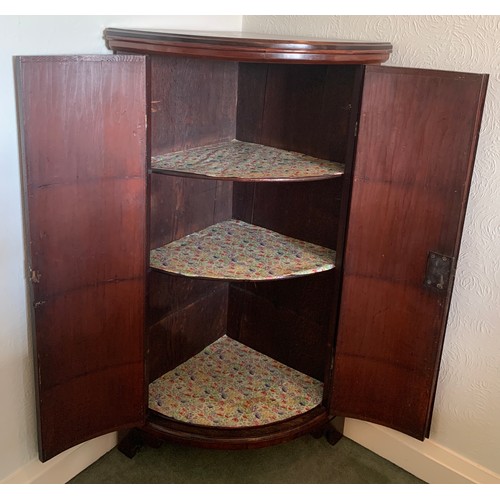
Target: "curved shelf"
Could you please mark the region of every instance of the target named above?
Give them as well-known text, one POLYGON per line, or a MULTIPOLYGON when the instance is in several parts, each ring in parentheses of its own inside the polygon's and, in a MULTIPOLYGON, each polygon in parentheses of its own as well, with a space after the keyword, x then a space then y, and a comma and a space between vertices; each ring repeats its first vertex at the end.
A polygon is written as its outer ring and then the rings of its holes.
POLYGON ((228 428, 243 428, 271 424, 291 418, 307 412, 320 405, 323 398, 323 383, 252 349, 226 336, 223 336, 190 359, 152 382, 149 386, 149 408, 169 418, 190 424, 228 428))
POLYGON ((282 235, 273 231, 237 220, 230 220, 215 224, 150 252, 150 266, 155 269, 173 274, 197 278, 218 279, 236 281, 259 281, 283 279, 327 271, 334 267, 336 252, 330 249, 282 235))
POLYGON ((340 163, 319 159, 300 153, 252 143, 233 140, 228 142, 154 156, 151 162, 152 170, 157 173, 215 179, 239 181, 297 181, 326 179, 344 175, 344 165, 340 163))

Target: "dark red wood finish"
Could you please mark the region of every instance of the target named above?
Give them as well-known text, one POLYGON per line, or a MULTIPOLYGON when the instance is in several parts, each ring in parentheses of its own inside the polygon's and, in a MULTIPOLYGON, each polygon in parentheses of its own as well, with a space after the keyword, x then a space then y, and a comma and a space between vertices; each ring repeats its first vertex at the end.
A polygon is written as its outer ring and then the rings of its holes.
POLYGON ((23 161, 28 235, 27 242, 30 252, 30 284, 36 365, 40 459, 45 461, 73 445, 110 431, 143 423, 145 418, 144 341, 146 218, 146 176, 147 60, 140 56, 17 57, 17 74, 23 148, 23 161))
MULTIPOLYGON (((179 276, 172 276, 157 270, 151 270, 148 281, 149 327, 148 332, 148 381, 152 381, 194 355, 226 333, 228 302, 228 285, 224 282, 200 279, 192 279, 179 276)), ((232 182, 186 178, 153 173, 151 177, 150 228, 150 248, 159 247, 216 223, 232 218, 232 182)), ((198 140, 205 135, 201 134, 198 140)))
POLYGON ((254 449, 282 443, 311 432, 323 431, 327 428, 330 420, 327 410, 323 407, 319 406, 303 414, 280 422, 260 426, 241 428, 221 428, 189 424, 165 417, 150 410, 148 414, 148 419, 143 431, 153 436, 182 444, 193 445, 204 448, 219 449, 254 449))
POLYGON ((330 248, 336 249, 339 220, 338 221, 343 183, 343 178, 335 178, 322 181, 306 182, 294 182, 238 183, 234 183, 233 192, 233 217, 292 237, 330 248))
MULTIPOLYGON (((301 66, 291 67, 256 64, 242 64, 187 58, 163 58, 156 56, 152 60, 153 90, 152 142, 154 151, 163 152, 230 139, 232 133, 239 139, 290 149, 337 161, 345 161, 354 96, 353 88, 357 67, 301 66)), ((219 221, 232 217, 262 226, 296 238, 335 248, 343 182, 341 177, 324 181, 244 183, 179 177, 154 173, 152 177, 151 220, 151 247, 160 246, 219 221)), ((229 303, 213 305, 214 314, 219 315, 223 306, 230 319, 229 336, 323 380, 327 355, 324 347, 330 322, 334 273, 325 277, 304 278, 285 284, 235 285, 231 287, 229 303)), ((151 379, 172 368, 221 335, 222 321, 211 322, 206 316, 205 300, 202 293, 212 294, 214 285, 203 280, 195 286, 192 279, 167 277, 161 278, 154 272, 150 281, 150 302, 154 319, 149 340, 151 379), (175 317, 183 317, 181 330, 171 319, 175 317), (200 324, 215 326, 213 332, 198 328, 200 324), (177 296, 186 298, 186 302, 179 306, 177 296)))
POLYGON ((205 280, 189 280, 193 282, 201 282, 206 285, 203 294, 195 295, 196 288, 184 278, 153 272, 155 274, 159 274, 164 278, 169 278, 172 285, 170 293, 177 295, 184 294, 185 299, 176 306, 171 312, 167 312, 162 319, 152 325, 149 331, 149 357, 148 361, 149 383, 157 378, 195 355, 227 332, 228 288, 227 283, 220 283, 214 286, 205 280))
POLYGON ((232 208, 233 187, 232 182, 187 178, 154 173, 151 176, 150 241, 151 249, 160 247, 194 232, 199 231, 211 225, 231 218, 232 208))
POLYGON ((300 435, 323 430, 334 414, 364 419, 387 425, 422 439, 428 432, 451 287, 444 292, 423 286, 429 250, 457 258, 487 76, 367 66, 363 90, 364 64, 385 62, 392 48, 389 44, 319 40, 291 40, 280 37, 109 29, 104 33, 108 46, 116 51, 150 54, 149 58, 132 55, 17 59, 30 251, 30 268, 38 379, 40 455, 44 461, 74 444, 112 430, 137 426, 152 437, 215 448, 249 448, 276 444, 300 435), (267 426, 233 430, 188 425, 148 411, 146 384, 199 351, 227 331, 230 336, 325 382, 324 404, 303 415, 267 426), (224 283, 149 271, 146 291, 145 278, 149 247, 160 246, 231 216, 338 250, 337 269, 320 275, 267 283, 224 283), (146 180, 147 156, 234 139, 293 150, 347 164, 345 179, 264 183, 205 180, 152 173, 150 189, 146 180), (148 325, 148 352, 144 351, 144 323, 148 325), (362 97, 358 146, 355 128, 362 97), (144 307, 146 292, 149 306, 146 321, 144 307))
POLYGON ((392 50, 392 45, 384 42, 364 42, 335 40, 322 38, 294 39, 277 35, 268 35, 240 32, 215 32, 185 31, 173 33, 165 30, 147 30, 107 28, 104 33, 107 47, 115 51, 137 52, 151 54, 179 55, 236 61, 306 64, 379 64, 387 60, 392 50))
MULTIPOLYGON (((153 150, 163 152, 225 140, 231 123, 237 139, 289 149, 340 162, 349 161, 352 156, 354 124, 360 85, 360 66, 276 66, 264 64, 239 64, 236 81, 228 65, 224 71, 230 82, 237 82, 237 103, 232 120, 228 113, 223 120, 219 110, 230 110, 231 99, 236 96, 235 89, 230 85, 227 92, 209 91, 200 86, 200 74, 206 73, 208 81, 215 77, 214 85, 221 86, 218 69, 229 63, 182 58, 179 63, 180 77, 175 79, 170 67, 175 58, 153 63, 153 73, 164 85, 154 84, 152 93, 159 96, 166 86, 185 100, 184 107, 192 100, 194 113, 188 108, 179 116, 208 116, 198 93, 208 102, 218 103, 215 119, 226 132, 218 137, 186 119, 172 125, 173 117, 165 118, 172 128, 172 136, 161 130, 161 113, 180 108, 175 102, 162 109, 162 104, 153 103, 153 150), (181 141, 166 143, 169 137, 185 137, 181 141), (186 70, 198 84, 194 85, 184 76, 186 70), (158 75, 165 70, 170 76, 158 75)), ((150 302, 155 321, 150 331, 150 380, 185 360, 221 335, 221 328, 227 328, 228 335, 255 349, 322 381, 331 359, 335 288, 338 284, 337 271, 314 276, 269 283, 232 283, 228 291, 228 301, 224 303, 222 288, 214 297, 214 282, 167 276, 154 272, 150 281, 150 302), (227 319, 227 325, 223 322, 222 311, 227 319), (206 316, 211 307, 212 317, 206 316)), ((296 238, 335 248, 339 237, 339 215, 344 183, 342 178, 303 182, 238 182, 185 178, 154 173, 152 177, 151 230, 151 246, 164 244, 223 219, 232 217, 262 226, 296 238)), ((155 434, 163 428, 165 438, 170 439, 180 425, 192 444, 202 445, 210 434, 210 446, 246 447, 245 430, 231 431, 227 441, 223 430, 202 428, 189 430, 189 425, 155 416, 155 434)), ((290 438, 290 424, 278 423, 251 430, 252 438, 261 445, 290 438)), ((318 420, 310 414, 302 417, 294 435, 324 428, 324 418, 318 420)))
POLYGON ((237 62, 208 60, 185 57, 173 57, 151 56, 151 139, 153 155, 186 149, 230 140, 235 137, 238 66, 237 62))
POLYGON ((335 360, 331 407, 333 413, 368 420, 394 428, 420 439, 428 435, 433 401, 452 285, 442 291, 424 286, 428 252, 433 251, 452 257, 456 262, 462 228, 487 81, 487 76, 436 71, 381 67, 367 67, 365 77, 344 264, 344 274, 335 360))
POLYGON ((347 144, 350 138, 348 128, 353 102, 353 92, 358 66, 333 66, 323 65, 311 66, 259 64, 239 64, 237 125, 236 139, 304 153, 315 157, 345 163, 347 144))
POLYGON ((325 347, 330 333, 329 327, 333 298, 333 287, 336 277, 335 270, 314 275, 286 280, 280 280, 264 283, 230 284, 228 335, 244 344, 318 380, 324 381, 325 364, 330 356, 325 347))

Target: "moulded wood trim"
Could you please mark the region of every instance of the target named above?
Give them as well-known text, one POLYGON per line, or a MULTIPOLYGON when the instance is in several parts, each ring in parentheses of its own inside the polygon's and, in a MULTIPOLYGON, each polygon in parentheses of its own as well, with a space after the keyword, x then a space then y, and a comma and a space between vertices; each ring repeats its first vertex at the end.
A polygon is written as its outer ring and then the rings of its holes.
POLYGON ((320 405, 305 413, 280 422, 260 426, 241 428, 222 428, 198 425, 181 422, 164 416, 149 409, 148 420, 143 430, 156 437, 179 443, 214 449, 254 449, 281 443, 318 430, 326 428, 330 418, 325 408, 320 405))
POLYGON ((159 53, 242 61, 289 62, 305 64, 337 63, 346 64, 379 64, 387 60, 392 50, 392 44, 383 42, 363 42, 322 39, 290 39, 286 37, 272 36, 250 33, 224 32, 211 33, 191 31, 173 33, 159 30, 138 30, 107 28, 104 32, 107 47, 112 50, 155 54, 159 53))

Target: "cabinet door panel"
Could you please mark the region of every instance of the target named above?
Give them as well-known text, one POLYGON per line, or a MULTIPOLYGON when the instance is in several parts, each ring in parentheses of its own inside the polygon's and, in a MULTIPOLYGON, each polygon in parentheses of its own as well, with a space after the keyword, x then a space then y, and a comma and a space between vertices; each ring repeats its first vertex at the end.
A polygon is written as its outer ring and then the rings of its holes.
POLYGON ((21 57, 16 60, 21 123, 28 254, 35 356, 40 459, 46 460, 74 445, 110 431, 144 423, 145 408, 144 349, 146 246, 146 173, 147 59, 143 56, 69 56, 65 57, 21 57))
POLYGON ((391 427, 420 439, 428 436, 434 395, 453 281, 488 76, 434 71, 384 67, 366 67, 344 263, 343 287, 333 377, 332 410, 334 414, 363 419, 391 427), (428 286, 426 275, 430 252, 436 252, 444 263, 451 263, 449 283, 443 273, 428 286))

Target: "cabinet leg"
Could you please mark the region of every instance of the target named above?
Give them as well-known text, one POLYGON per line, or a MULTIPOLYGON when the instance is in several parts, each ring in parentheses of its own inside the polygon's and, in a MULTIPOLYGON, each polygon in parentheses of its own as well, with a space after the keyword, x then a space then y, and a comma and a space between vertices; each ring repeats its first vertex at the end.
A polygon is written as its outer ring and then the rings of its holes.
POLYGON ((142 440, 145 445, 152 448, 158 448, 163 444, 162 440, 145 432, 143 433, 142 434, 142 440))
POLYGON ((131 429, 119 443, 117 447, 119 451, 129 458, 133 458, 140 449, 144 443, 143 437, 138 429, 131 429))
POLYGON ((329 444, 334 445, 343 437, 343 434, 338 431, 334 428, 332 427, 326 431, 326 438, 329 444))
POLYGON ((325 429, 324 428, 320 428, 320 429, 314 431, 310 433, 313 438, 318 439, 322 438, 323 437, 325 433, 325 429))
POLYGON ((337 417, 330 421, 327 429, 325 434, 327 440, 329 444, 334 445, 343 437, 344 418, 337 417))

